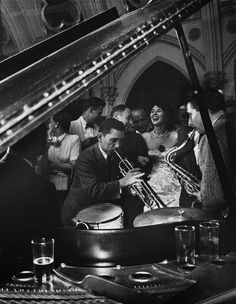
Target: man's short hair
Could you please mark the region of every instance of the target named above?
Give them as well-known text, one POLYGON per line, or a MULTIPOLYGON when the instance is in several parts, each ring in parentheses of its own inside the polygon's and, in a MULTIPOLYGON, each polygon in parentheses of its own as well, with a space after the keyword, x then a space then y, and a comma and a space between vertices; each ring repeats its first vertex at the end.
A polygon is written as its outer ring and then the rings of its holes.
POLYGON ((125 127, 123 123, 114 118, 108 118, 104 120, 100 123, 99 132, 103 134, 105 137, 105 135, 110 133, 111 129, 114 129, 123 132, 125 131, 125 127))
POLYGON ((132 108, 132 112, 138 112, 143 115, 143 116, 148 118, 148 115, 145 109, 141 107, 134 107, 136 108, 132 108))
POLYGON ((70 128, 70 124, 71 120, 70 114, 66 112, 61 111, 57 113, 53 116, 53 118, 54 122, 58 122, 61 128, 66 132, 68 132, 70 128))
POLYGON ((128 107, 123 104, 119 104, 119 105, 114 106, 111 111, 110 116, 112 118, 117 114, 122 114, 125 110, 125 109, 128 107))
MULTIPOLYGON (((205 104, 208 110, 212 112, 212 113, 217 112, 221 110, 225 111, 226 110, 226 106, 223 94, 218 91, 217 89, 211 88, 205 88, 201 90, 204 98, 205 104)), ((191 103, 193 107, 194 108, 198 110, 199 110, 198 106, 197 99, 196 95, 193 90, 186 94, 186 103, 191 103)))
POLYGON ((82 105, 83 113, 89 109, 90 107, 94 110, 98 109, 100 106, 105 107, 106 104, 103 99, 96 97, 90 97, 92 98, 82 100, 82 105))

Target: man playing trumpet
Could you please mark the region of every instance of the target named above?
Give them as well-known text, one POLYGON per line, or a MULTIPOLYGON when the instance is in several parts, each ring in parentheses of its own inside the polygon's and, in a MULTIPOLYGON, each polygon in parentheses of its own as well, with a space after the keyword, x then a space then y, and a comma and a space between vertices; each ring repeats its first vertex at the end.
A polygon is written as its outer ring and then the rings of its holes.
MULTIPOLYGON (((113 118, 108 118, 101 123, 98 136, 98 142, 81 152, 76 162, 74 180, 69 193, 64 203, 62 211, 62 220, 64 225, 69 226, 74 224, 72 219, 76 216, 79 211, 92 205, 95 204, 107 202, 123 205, 125 201, 123 200, 125 189, 135 183, 141 182, 141 177, 145 174, 140 172, 140 170, 136 168, 131 169, 125 176, 120 177, 119 167, 118 165, 119 159, 114 157, 110 157, 113 151, 120 148, 124 135, 125 128, 123 123, 113 118)), ((124 225, 128 228, 137 214, 133 214, 131 219, 124 209, 124 225)))

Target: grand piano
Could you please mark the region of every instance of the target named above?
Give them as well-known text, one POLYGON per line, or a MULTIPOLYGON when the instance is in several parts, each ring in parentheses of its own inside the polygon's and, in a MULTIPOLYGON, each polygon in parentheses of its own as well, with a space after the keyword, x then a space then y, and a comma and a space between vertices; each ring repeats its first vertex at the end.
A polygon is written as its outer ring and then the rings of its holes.
MULTIPOLYGON (((161 0, 152 2, 141 8, 126 14, 109 22, 63 46, 35 60, 15 71, 6 72, 0 80, 0 153, 4 151, 53 115, 67 106, 97 82, 116 68, 141 52, 162 35, 174 28, 178 37, 189 74, 198 99, 200 111, 219 172, 224 172, 224 165, 215 136, 204 102, 196 73, 181 24, 184 20, 209 3, 210 0, 161 0)), ((112 267, 118 264, 123 265, 152 263, 166 258, 170 259, 174 257, 175 247, 173 232, 174 228, 174 224, 140 227, 128 230, 94 230, 88 231, 62 227, 55 231, 43 232, 54 236, 56 240, 56 248, 59 262, 71 263, 75 266, 81 266, 112 267)), ((28 240, 36 235, 41 235, 42 231, 36 230, 29 231, 26 227, 8 227, 8 233, 7 237, 2 233, 1 239, 8 240, 14 238, 18 246, 23 248, 21 254, 29 254, 28 240)), ((11 64, 11 58, 1 64, 6 68, 11 64)), ((227 192, 227 181, 222 179, 223 185, 227 192)), ((38 46, 34 46, 37 53, 38 46)), ((10 246, 14 247, 11 241, 10 246)))

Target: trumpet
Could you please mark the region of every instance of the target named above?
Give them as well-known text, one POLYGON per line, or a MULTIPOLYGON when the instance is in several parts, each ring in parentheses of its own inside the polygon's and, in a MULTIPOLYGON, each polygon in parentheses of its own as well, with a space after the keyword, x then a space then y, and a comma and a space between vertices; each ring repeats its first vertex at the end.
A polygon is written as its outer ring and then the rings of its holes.
MULTIPOLYGON (((143 202, 145 206, 149 209, 153 209, 163 207, 167 207, 163 201, 161 199, 154 191, 150 185, 148 184, 143 180, 139 182, 135 183, 130 187, 132 195, 137 195, 143 202)), ((114 150, 115 154, 117 155, 120 160, 118 165, 121 173, 123 177, 124 176, 132 169, 133 169, 133 165, 129 162, 127 158, 122 158, 118 151, 114 150)))

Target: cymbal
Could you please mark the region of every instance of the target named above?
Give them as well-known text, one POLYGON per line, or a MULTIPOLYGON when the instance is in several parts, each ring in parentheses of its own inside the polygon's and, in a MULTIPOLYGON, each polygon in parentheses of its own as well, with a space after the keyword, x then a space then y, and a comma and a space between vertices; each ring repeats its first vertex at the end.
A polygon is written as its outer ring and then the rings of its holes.
POLYGON ((192 208, 169 207, 165 208, 163 208, 151 210, 146 212, 142 213, 135 218, 133 223, 134 227, 148 226, 153 225, 163 224, 188 221, 208 220, 212 220, 213 218, 212 214, 207 213, 207 212, 200 209, 192 208))

